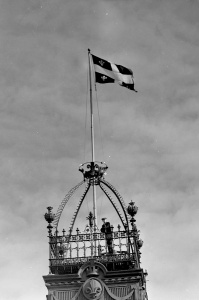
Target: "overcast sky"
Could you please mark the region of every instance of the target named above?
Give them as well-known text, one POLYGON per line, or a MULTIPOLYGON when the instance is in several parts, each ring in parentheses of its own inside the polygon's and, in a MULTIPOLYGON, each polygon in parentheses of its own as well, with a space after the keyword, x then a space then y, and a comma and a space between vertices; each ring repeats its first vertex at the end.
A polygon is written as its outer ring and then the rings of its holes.
MULTIPOLYGON (((97 85, 102 140, 100 136, 98 114, 95 103, 96 127, 96 160, 105 161, 109 167, 106 179, 116 187, 127 204, 132 199, 139 208, 137 216, 137 225, 144 243, 142 250, 142 267, 148 271, 147 284, 149 300, 199 300, 198 251, 199 253, 198 227, 199 207, 198 203, 199 187, 199 84, 199 0, 113 0, 107 1, 97 0, 0 0, 0 151, 1 155, 0 180, 0 197, 1 247, 0 274, 1 300, 43 300, 47 292, 41 275, 48 275, 48 251, 47 224, 43 218, 47 205, 52 205, 55 212, 63 198, 72 187, 83 179, 77 167, 83 162, 90 161, 89 122, 85 122, 87 93, 87 47, 95 55, 133 69, 136 89, 138 94, 116 84, 97 85)), ((100 217, 106 217, 108 204, 99 194, 100 217)), ((83 211, 90 210, 89 198, 83 211)), ((71 217, 73 204, 67 210, 71 217)), ((82 224, 87 223, 82 212, 82 224)))

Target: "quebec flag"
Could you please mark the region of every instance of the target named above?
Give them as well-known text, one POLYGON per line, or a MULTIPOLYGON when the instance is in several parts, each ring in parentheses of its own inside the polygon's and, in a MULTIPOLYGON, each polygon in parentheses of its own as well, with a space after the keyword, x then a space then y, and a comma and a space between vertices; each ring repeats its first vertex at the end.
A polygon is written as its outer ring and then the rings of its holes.
POLYGON ((111 63, 112 62, 107 61, 96 56, 92 55, 93 62, 95 73, 95 81, 102 84, 107 83, 112 83, 116 82, 122 86, 134 91, 137 92, 134 88, 134 85, 133 74, 132 70, 123 66, 111 63))

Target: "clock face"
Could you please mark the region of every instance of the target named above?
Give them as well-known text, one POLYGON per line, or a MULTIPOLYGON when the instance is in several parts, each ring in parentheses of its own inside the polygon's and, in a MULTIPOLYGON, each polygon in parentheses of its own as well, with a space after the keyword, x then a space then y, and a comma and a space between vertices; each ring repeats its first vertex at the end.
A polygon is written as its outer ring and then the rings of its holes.
POLYGON ((92 299, 96 300, 100 298, 102 294, 103 290, 103 287, 101 283, 98 279, 94 278, 89 278, 84 284, 83 289, 83 293, 85 297, 89 300, 93 300, 92 299))

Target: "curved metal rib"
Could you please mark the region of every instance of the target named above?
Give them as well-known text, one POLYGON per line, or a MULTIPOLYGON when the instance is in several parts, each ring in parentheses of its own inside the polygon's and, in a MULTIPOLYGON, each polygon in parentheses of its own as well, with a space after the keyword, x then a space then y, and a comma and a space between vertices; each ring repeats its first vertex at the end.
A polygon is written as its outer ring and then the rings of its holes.
POLYGON ((59 207, 58 208, 57 212, 55 216, 55 218, 53 222, 53 226, 56 228, 57 228, 62 212, 66 204, 74 193, 84 182, 84 180, 82 181, 70 190, 66 195, 62 201, 59 207))
POLYGON ((69 233, 71 236, 72 232, 76 218, 82 204, 89 189, 91 185, 92 184, 88 183, 84 192, 79 202, 76 210, 72 218, 71 225, 69 229, 69 233))
POLYGON ((101 184, 99 184, 100 187, 110 201, 113 206, 115 209, 123 225, 124 227, 125 225, 122 215, 114 202, 112 198, 101 184))
POLYGON ((124 213, 127 225, 129 226, 129 217, 128 217, 126 212, 127 210, 127 209, 126 205, 122 197, 116 189, 115 187, 105 180, 103 179, 101 179, 100 182, 101 182, 107 186, 115 195, 118 200, 119 201, 124 213))
MULTIPOLYGON (((108 182, 103 179, 102 179, 99 181, 103 183, 108 187, 109 187, 112 192, 114 193, 118 200, 119 201, 124 213, 126 219, 127 227, 128 225, 128 230, 129 232, 130 217, 128 216, 126 212, 127 212, 127 208, 125 203, 122 197, 119 193, 115 188, 115 187, 108 182)), ((133 248, 132 243, 129 236, 128 235, 128 240, 131 247, 132 252, 133 254, 133 248)))

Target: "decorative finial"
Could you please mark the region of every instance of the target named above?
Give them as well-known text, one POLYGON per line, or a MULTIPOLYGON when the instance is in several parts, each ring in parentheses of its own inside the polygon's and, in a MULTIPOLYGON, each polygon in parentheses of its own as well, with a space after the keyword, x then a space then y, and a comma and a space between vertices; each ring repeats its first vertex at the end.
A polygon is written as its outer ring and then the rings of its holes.
POLYGON ((47 214, 46 212, 44 216, 45 220, 50 224, 47 226, 49 234, 50 235, 52 234, 52 230, 53 226, 51 224, 53 221, 55 217, 55 213, 54 215, 52 211, 53 207, 49 206, 50 207, 47 207, 48 210, 47 214))
POLYGON ((127 209, 128 214, 132 217, 133 217, 137 214, 138 208, 139 207, 135 206, 135 201, 134 203, 131 199, 131 203, 130 201, 128 208, 127 209))
POLYGON ((89 226, 92 227, 93 227, 93 221, 94 219, 93 214, 94 213, 90 212, 88 217, 85 219, 89 220, 89 226))
POLYGON ((137 240, 137 244, 139 249, 143 246, 143 242, 140 238, 140 240, 137 240))

